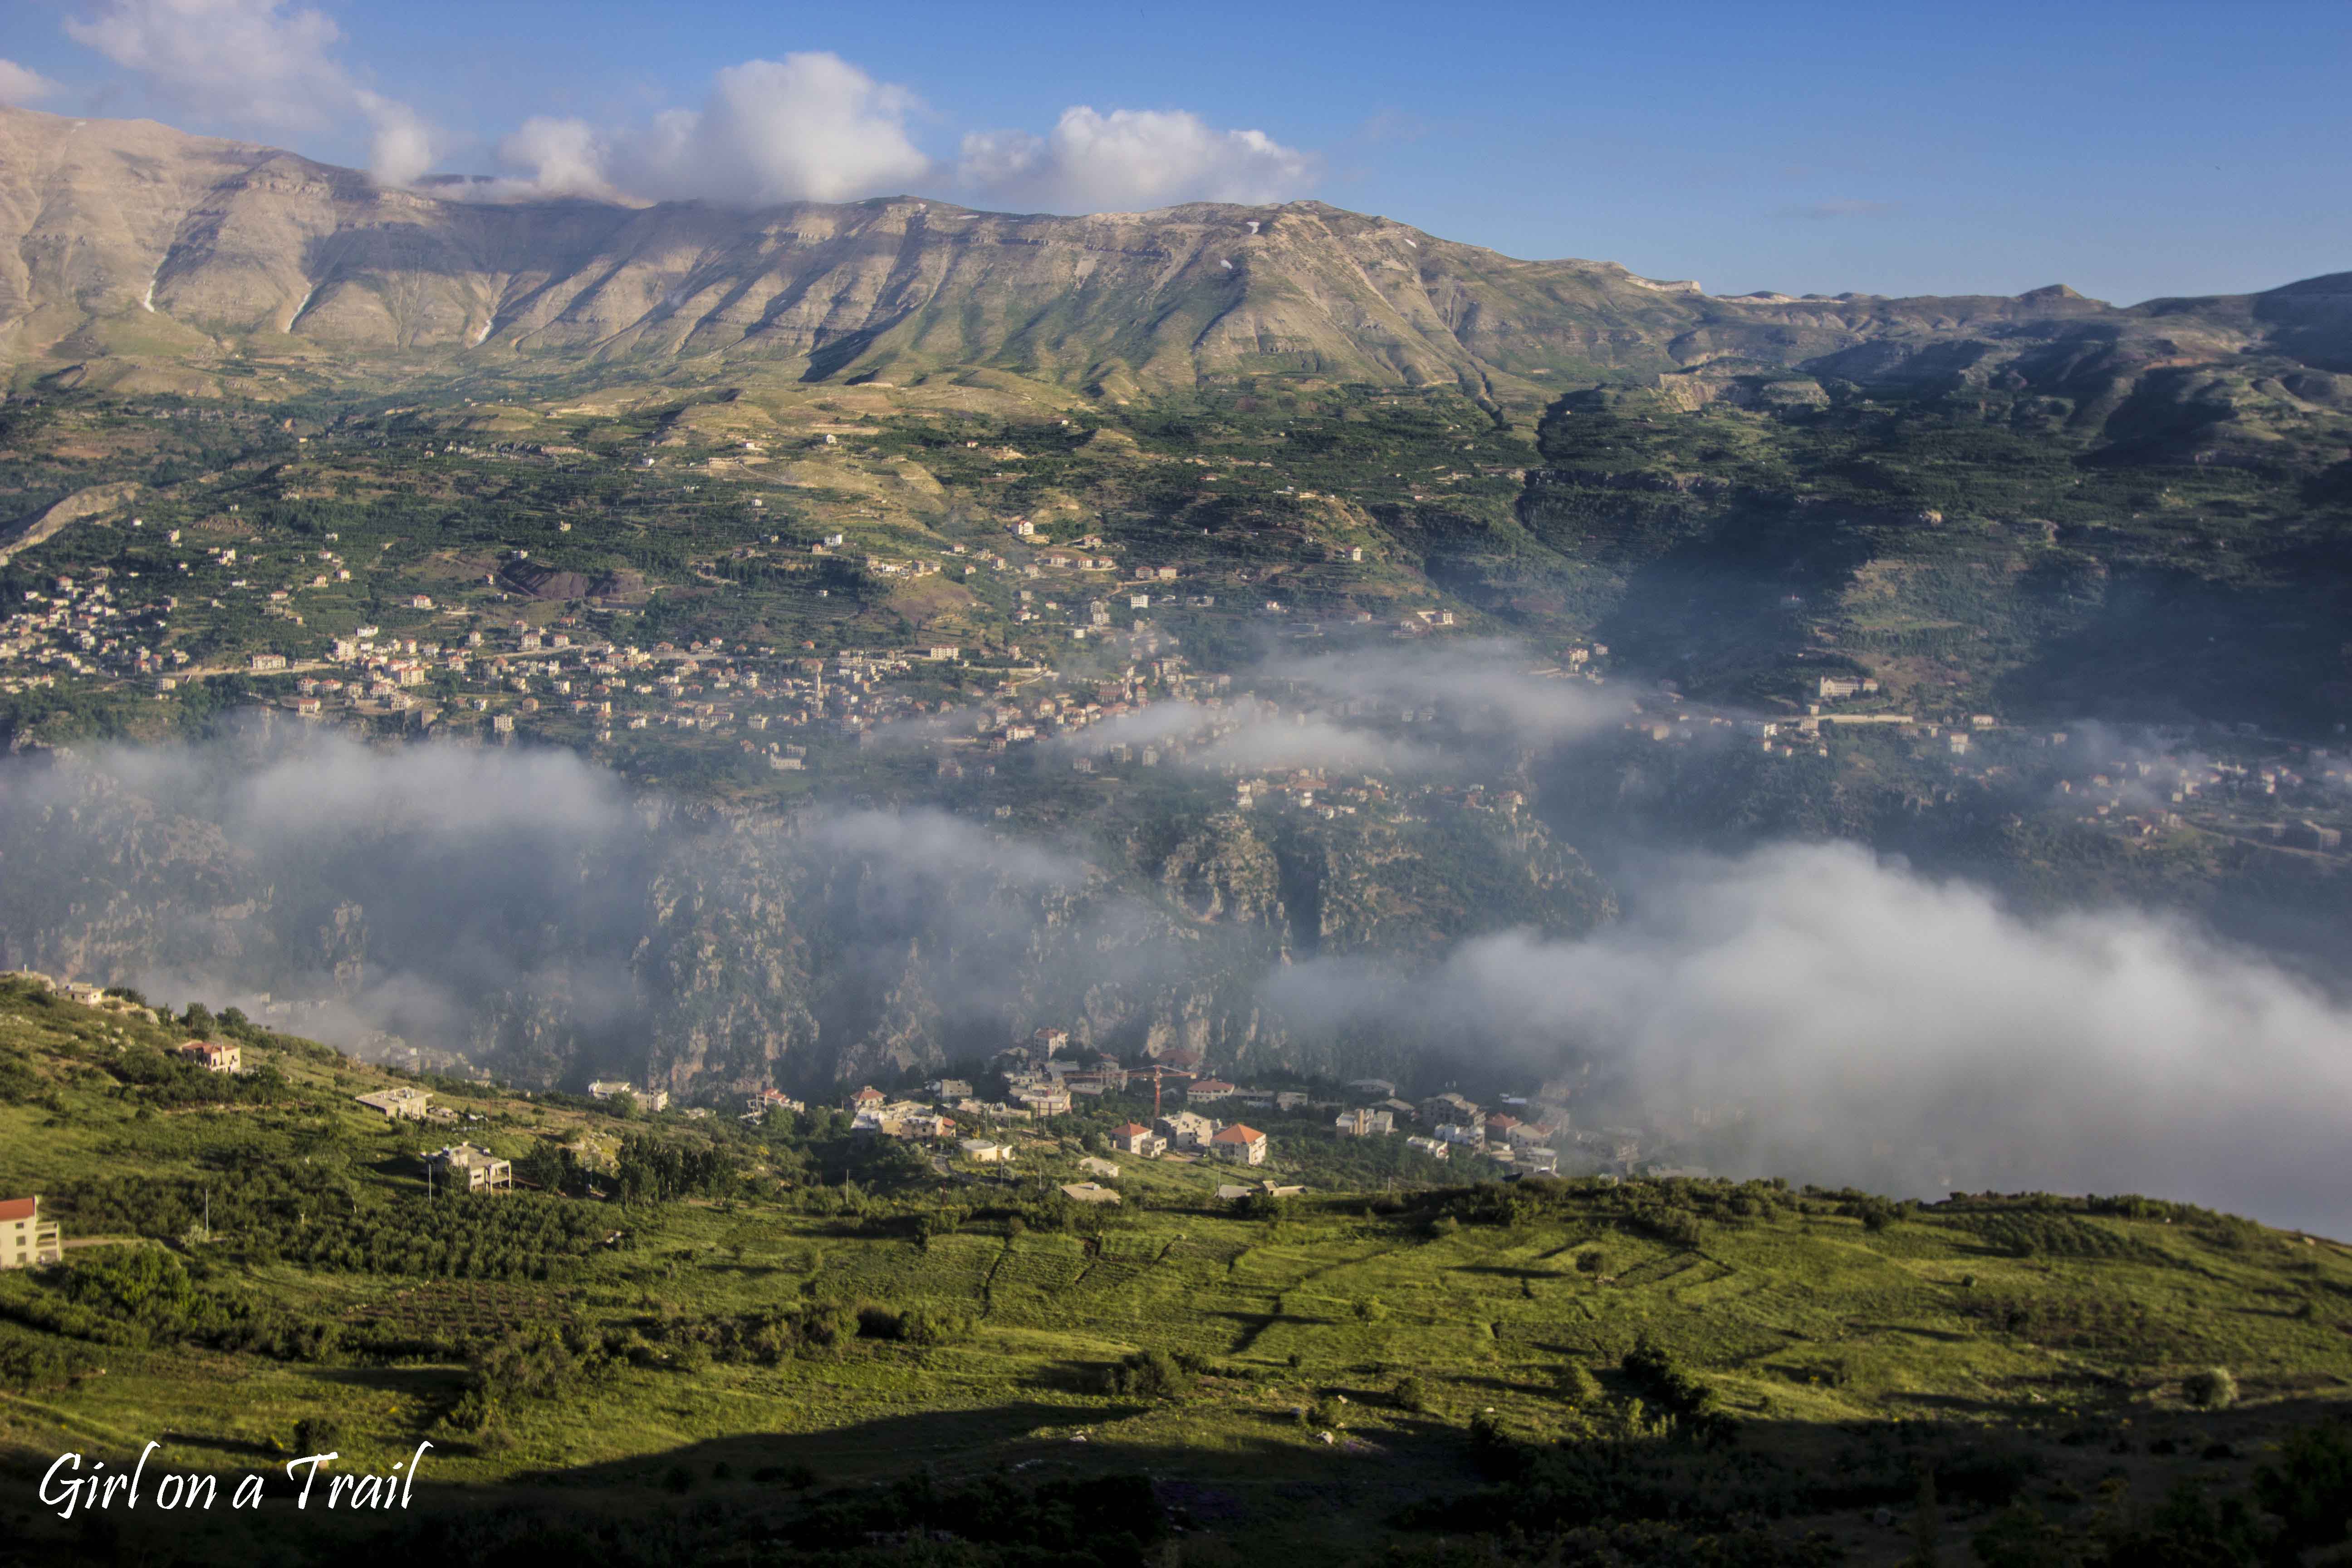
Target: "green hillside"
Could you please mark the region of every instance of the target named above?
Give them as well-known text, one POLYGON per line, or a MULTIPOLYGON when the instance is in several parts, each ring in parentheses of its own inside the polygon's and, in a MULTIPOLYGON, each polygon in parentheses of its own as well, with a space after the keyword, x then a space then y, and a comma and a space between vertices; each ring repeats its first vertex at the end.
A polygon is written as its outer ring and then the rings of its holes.
POLYGON ((845 1131, 845 1116, 819 1110, 758 1127, 427 1079, 457 1124, 388 1122, 352 1100, 396 1079, 228 1015, 213 1030, 244 1048, 244 1075, 212 1078, 163 1054, 190 1032, 133 1007, 90 1008, 13 980, 0 989, 0 1194, 40 1193, 69 1240, 63 1267, 0 1275, 0 1428, 14 1528, 0 1560, 245 1561, 257 1541, 289 1563, 347 1552, 599 1551, 616 1563, 740 1550, 748 1562, 1253 1563, 1506 1557, 1621 1563, 1895 1563, 1924 1548, 1995 1563, 2281 1561, 2342 1537, 2350 1447, 2328 1419, 2352 1394, 2352 1248, 2188 1207, 2129 1198, 1961 1197, 1927 1208, 1776 1184, 1671 1180, 1436 1185, 1444 1166, 1376 1168, 1310 1122, 1281 1122, 1267 1175, 1310 1190, 1234 1205, 1213 1194, 1231 1169, 1120 1159, 1118 1208, 1081 1206, 1058 1194, 1128 1101, 1015 1131, 1013 1174, 845 1131), (430 1440, 414 1508, 390 1521, 289 1512, 53 1516, 28 1502, 40 1470, 67 1449, 122 1465, 151 1437, 166 1444, 155 1465, 236 1475, 328 1447, 376 1472, 430 1440), (461 1136, 488 1144, 541 1191, 428 1196, 416 1150, 461 1136))

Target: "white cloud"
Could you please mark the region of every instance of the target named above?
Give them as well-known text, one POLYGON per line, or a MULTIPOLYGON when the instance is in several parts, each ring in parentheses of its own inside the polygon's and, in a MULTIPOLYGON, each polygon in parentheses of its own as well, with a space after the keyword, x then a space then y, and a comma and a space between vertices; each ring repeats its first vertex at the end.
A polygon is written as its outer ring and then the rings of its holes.
POLYGON ((582 120, 533 116, 499 143, 498 153, 503 164, 526 172, 520 179, 495 183, 490 193, 495 195, 525 194, 542 195, 606 195, 613 193, 604 173, 607 152, 592 126, 582 120))
POLYGON ((910 140, 907 121, 919 106, 908 89, 879 81, 832 53, 814 52, 743 62, 716 72, 701 108, 667 110, 641 125, 602 130, 579 118, 532 117, 499 143, 498 153, 508 175, 460 193, 471 199, 504 200, 567 195, 709 201, 758 206, 795 200, 842 201, 908 189, 923 180, 933 165, 910 140))
POLYGON ((68 18, 64 25, 68 36, 142 78, 158 96, 183 109, 257 127, 312 130, 329 122, 328 100, 349 98, 349 88, 330 52, 342 36, 330 16, 313 8, 287 9, 279 0, 104 0, 93 16, 68 18))
MULTIPOLYGON (((909 133, 920 104, 909 89, 881 81, 830 51, 749 59, 716 72, 698 108, 672 108, 634 126, 599 126, 579 119, 534 115, 498 145, 507 176, 451 194, 490 200, 569 195, 704 200, 752 206, 800 200, 839 202, 909 190, 948 175, 991 204, 1068 212, 1141 209, 1198 200, 1264 203, 1298 195, 1313 182, 1318 160, 1254 130, 1216 130, 1192 112, 1069 108, 1045 137, 1011 130, 967 135, 953 171, 934 164, 909 133)), ((337 58, 344 35, 325 11, 283 0, 89 0, 91 9, 65 22, 69 37, 138 77, 161 102, 204 121, 265 137, 365 124, 372 172, 385 184, 410 184, 430 168, 436 144, 431 129, 408 104, 371 89, 337 58)), ((0 101, 21 102, 51 87, 35 74, 0 60, 0 101)))
POLYGON ((1216 131, 1192 112, 1120 110, 1105 114, 1085 105, 1066 110, 1052 131, 1043 138, 1021 131, 978 132, 963 138, 958 182, 992 204, 1077 213, 1148 209, 1192 201, 1265 203, 1297 195, 1311 184, 1318 166, 1313 154, 1284 146, 1256 130, 1216 131))
POLYGON ((408 105, 364 89, 356 93, 356 101, 371 124, 370 171, 381 184, 407 186, 429 170, 434 155, 431 129, 408 105))
POLYGON ((21 107, 58 91, 58 84, 33 70, 5 58, 0 58, 0 106, 21 107))
POLYGON ((752 205, 800 200, 841 201, 907 188, 924 178, 931 163, 908 137, 907 121, 918 104, 908 89, 879 82, 834 54, 819 52, 787 55, 782 61, 753 59, 719 70, 700 110, 670 110, 642 132, 620 139, 609 162, 614 184, 643 196, 695 198, 752 205))
POLYGON ((404 184, 425 172, 432 157, 430 130, 409 106, 361 87, 333 55, 343 36, 331 18, 318 9, 287 5, 284 0, 100 0, 94 12, 65 21, 67 35, 141 78, 150 91, 169 105, 208 121, 260 134, 319 131, 362 119, 370 129, 372 172, 387 184, 404 184))

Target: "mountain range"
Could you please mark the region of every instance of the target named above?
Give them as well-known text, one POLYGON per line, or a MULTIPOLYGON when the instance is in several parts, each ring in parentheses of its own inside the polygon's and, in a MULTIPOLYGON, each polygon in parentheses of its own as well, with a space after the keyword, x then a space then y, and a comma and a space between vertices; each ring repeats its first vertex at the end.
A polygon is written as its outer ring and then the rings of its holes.
POLYGON ((2324 373, 2352 371, 2352 271, 2250 294, 2106 305, 2056 285, 2013 297, 1708 296, 1696 282, 1654 282, 1608 261, 1522 260, 1310 200, 1255 206, 1208 204, 1079 217, 987 213, 910 196, 740 210, 705 204, 493 199, 500 186, 457 179, 404 190, 281 150, 129 122, 0 109, 0 359, 16 370, 136 390, 216 392, 259 357, 299 360, 314 374, 720 374, 907 384, 944 370, 985 368, 1122 398, 1256 372, 1301 372, 1379 385, 1455 384, 1475 395, 1517 401, 1597 381, 1668 384, 1685 407, 1722 395, 1737 378, 1811 373, 1868 382, 2102 373, 2111 379, 2201 366, 2227 378, 2251 362, 2321 375, 2264 395, 2330 403, 2343 393, 2324 373))

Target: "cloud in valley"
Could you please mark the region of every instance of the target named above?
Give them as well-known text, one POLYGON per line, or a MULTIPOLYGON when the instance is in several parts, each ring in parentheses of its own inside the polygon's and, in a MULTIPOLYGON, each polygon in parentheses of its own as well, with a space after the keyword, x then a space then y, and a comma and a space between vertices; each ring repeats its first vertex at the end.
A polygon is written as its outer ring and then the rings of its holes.
MULTIPOLYGON (((1624 918, 1573 941, 1508 930, 1424 953, 1272 962, 1262 930, 1197 922, 1112 858, 926 807, 742 817, 632 793, 617 776, 562 752, 425 743, 387 750, 303 731, 288 741, 95 752, 81 759, 7 763, 0 794, 0 959, 142 984, 161 1000, 274 1005, 273 1023, 348 1043, 379 1028, 551 1079, 698 1059, 719 1078, 784 1062, 794 1076, 988 1047, 1013 1017, 1135 1030, 1202 1008, 1267 1029, 1302 1059, 1401 1063, 1521 1087, 1580 1069, 1579 1128, 1643 1120, 1689 1134, 1688 1157, 1714 1169, 1935 1195, 1950 1190, 2138 1191, 2347 1234, 2352 1205, 2329 1180, 2352 1119, 2352 1012, 2263 958, 2168 918, 2116 908, 2026 917, 1972 883, 1931 879, 1845 844, 1775 845, 1738 857, 1638 860, 1614 877, 1624 918)), ((1597 690, 1530 674, 1512 660, 1435 653, 1282 665, 1322 706, 1158 704, 1081 735, 1184 745, 1191 765, 1441 766, 1485 713, 1499 744, 1575 737, 1614 716, 1597 690), (1370 710, 1435 701, 1452 716, 1391 731, 1370 710)))
POLYGON ((1051 131, 1042 136, 1018 130, 974 132, 962 139, 957 181, 986 205, 1067 213, 1142 210, 1196 201, 1266 204, 1302 195, 1312 186, 1318 164, 1313 154, 1282 145, 1257 130, 1218 130, 1190 111, 1117 110, 1105 113, 1082 104, 1066 110, 1051 131))
POLYGON ((2352 1128, 2352 1014, 2257 956, 2225 947, 2168 919, 2115 910, 2028 921, 1972 884, 1928 880, 1845 844, 1769 847, 1735 860, 1679 860, 1633 884, 1628 919, 1582 942, 1549 942, 1514 932, 1464 943, 1430 973, 1386 977, 1353 963, 1300 964, 1270 984, 1272 1005, 1328 1027, 1398 1029, 1475 1058, 1489 1054, 1530 1073, 1584 1059, 1623 1112, 1677 1122, 1697 1107, 1736 1114, 1717 1169, 1939 1194, 1948 1190, 2135 1191, 2352 1233, 2352 1202, 2327 1178, 2352 1128))
MULTIPOLYGON (((338 735, 281 731, 199 746, 103 749, 54 763, 0 762, 0 962, 131 983, 163 1002, 239 1005, 278 1026, 357 1047, 381 1031, 545 1079, 607 1068, 641 1073, 656 1037, 687 1030, 671 1010, 713 1007, 738 1019, 720 1042, 755 1064, 811 1009, 826 1010, 831 1050, 852 1048, 890 1021, 910 973, 943 975, 938 1015, 949 1027, 1020 1001, 1018 987, 1048 906, 1088 896, 1089 868, 1081 856, 930 809, 816 811, 748 820, 629 791, 617 776, 562 751, 419 743, 380 752, 338 735), (89 916, 102 910, 105 931, 93 948, 89 916)), ((1114 896, 1088 902, 1093 929, 1137 917, 1114 896)), ((790 1072, 821 1071, 803 1031, 790 1072)), ((1147 953, 1126 972, 1150 973, 1160 956, 1147 953)))
POLYGON ((342 32, 325 12, 277 0, 102 0, 89 11, 65 20, 67 35, 138 78, 159 100, 184 112, 257 136, 316 132, 358 121, 368 128, 373 173, 386 184, 408 184, 430 167, 433 142, 427 126, 406 104, 362 87, 336 58, 342 32))
POLYGON ((1621 721, 1629 710, 1629 700, 1618 691, 1545 672, 1548 665, 1517 644, 1496 639, 1466 639, 1430 647, 1356 650, 1277 661, 1265 667, 1263 676, 1290 681, 1318 693, 1328 701, 1353 701, 1379 710, 1398 707, 1442 709, 1463 729, 1527 746, 1549 746, 1591 736, 1621 721))
POLYGON ((1214 769, 1303 769, 1425 777, 1506 764, 1519 752, 1542 750, 1585 739, 1619 724, 1631 709, 1627 696, 1571 679, 1515 642, 1478 638, 1438 647, 1355 649, 1344 654, 1280 655, 1258 666, 1247 678, 1255 693, 1234 696, 1213 707, 1198 700, 1155 701, 1060 739, 1060 749, 1096 757, 1114 748, 1181 743, 1188 764, 1214 769))

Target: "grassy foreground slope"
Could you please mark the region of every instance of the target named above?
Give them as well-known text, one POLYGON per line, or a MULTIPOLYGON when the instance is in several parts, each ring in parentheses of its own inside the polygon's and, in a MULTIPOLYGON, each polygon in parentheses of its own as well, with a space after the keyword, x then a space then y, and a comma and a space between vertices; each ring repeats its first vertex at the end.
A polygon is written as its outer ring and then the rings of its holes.
POLYGON ((592 1546, 616 1561, 1313 1562, 1493 1549, 1605 1562, 1897 1562, 1939 1536, 1954 1562, 1986 1531, 2063 1553, 1992 1562, 2140 1561, 2162 1541, 2287 1560, 2341 1523, 2346 1448, 2315 1422, 2352 1395, 2352 1253, 2336 1243, 2148 1199, 1964 1198, 1924 1208, 1765 1183, 1519 1184, 1218 1205, 1209 1169, 1123 1162, 1115 1211, 1061 1199, 1102 1113, 1022 1133, 1013 1180, 849 1139, 828 1112, 761 1130, 432 1085, 466 1123, 388 1126, 350 1100, 393 1079, 319 1047, 223 1021, 247 1050, 244 1079, 209 1079, 163 1056, 187 1030, 0 985, 0 1193, 41 1192, 76 1245, 61 1269, 0 1275, 0 1558, 310 1559, 352 1548, 484 1554, 592 1546), (257 1514, 55 1516, 32 1504, 38 1474, 64 1450, 124 1464, 152 1437, 171 1468, 271 1472, 281 1500, 257 1514), (283 1460, 331 1446, 351 1468, 380 1470, 433 1441, 412 1510, 360 1521, 289 1510, 283 1460), (426 1197, 415 1151, 461 1135, 487 1142, 556 1192, 426 1197))

